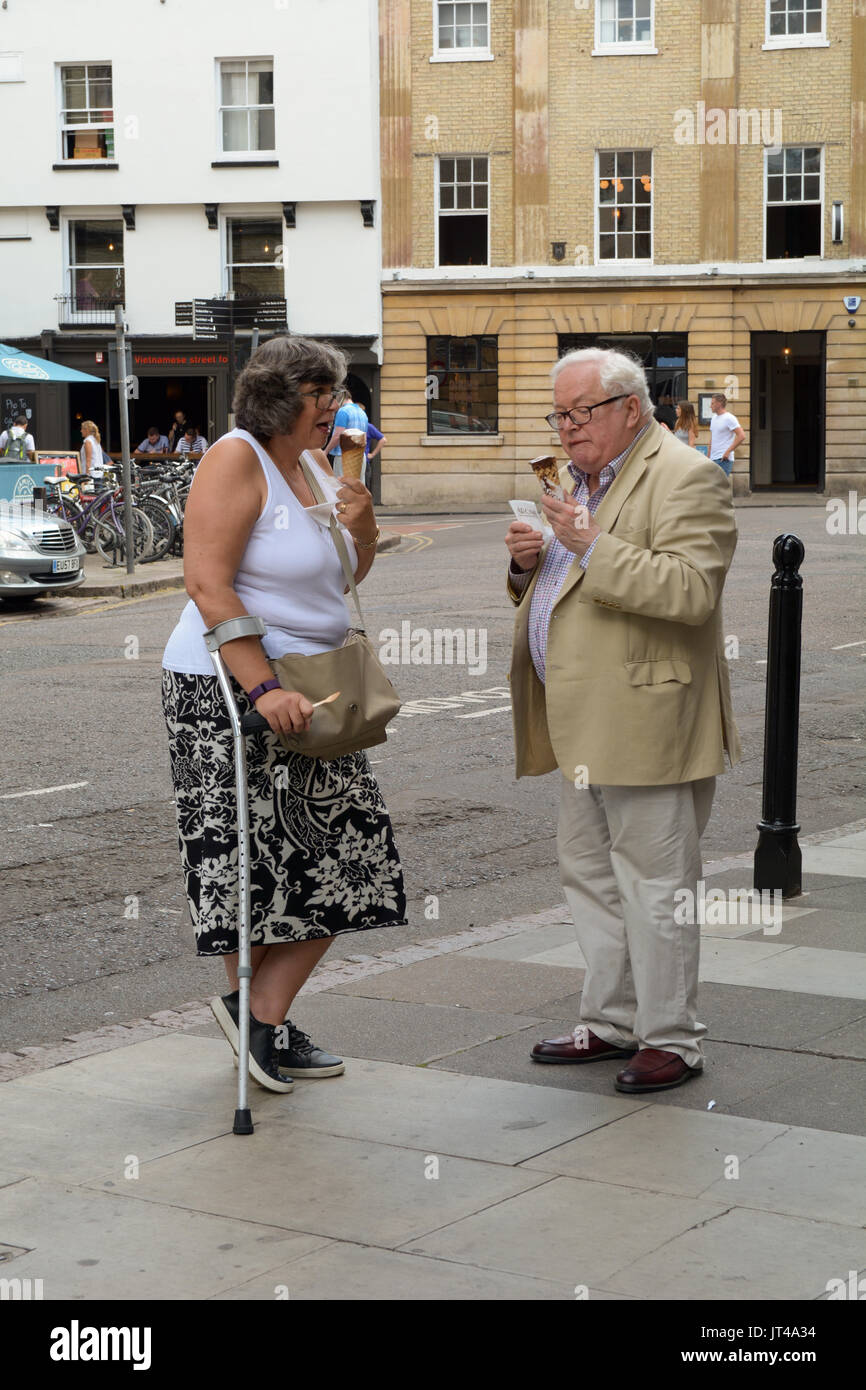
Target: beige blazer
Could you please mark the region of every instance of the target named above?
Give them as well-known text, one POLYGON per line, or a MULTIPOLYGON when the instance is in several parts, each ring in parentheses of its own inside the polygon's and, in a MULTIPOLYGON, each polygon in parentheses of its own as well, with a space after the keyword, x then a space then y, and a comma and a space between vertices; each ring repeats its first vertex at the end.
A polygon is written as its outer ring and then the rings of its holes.
MULTIPOLYGON (((740 741, 732 712, 728 669, 724 654, 721 603, 723 586, 737 540, 730 484, 722 469, 654 422, 623 466, 594 517, 601 530, 586 571, 575 556, 554 606, 548 630, 545 685, 537 677, 529 652, 528 625, 531 602, 547 545, 522 596, 508 583, 509 595, 517 607, 510 678, 512 694, 517 777, 539 775, 559 767, 567 778, 603 785, 657 785, 679 783, 715 775, 725 771, 725 750, 732 765, 741 757, 740 741)), ((566 467, 560 470, 566 493, 573 489, 566 467)))

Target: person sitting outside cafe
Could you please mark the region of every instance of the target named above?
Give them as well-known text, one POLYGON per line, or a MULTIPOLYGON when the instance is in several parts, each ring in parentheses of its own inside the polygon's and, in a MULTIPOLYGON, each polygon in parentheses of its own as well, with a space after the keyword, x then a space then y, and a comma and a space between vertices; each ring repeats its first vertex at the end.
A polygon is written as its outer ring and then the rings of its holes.
POLYGON ((198 425, 189 424, 178 446, 178 451, 185 456, 189 455, 198 456, 202 455, 208 448, 207 441, 199 434, 198 425))
POLYGON ((155 453, 167 453, 171 452, 168 438, 160 432, 156 425, 152 425, 147 429, 147 434, 134 452, 134 456, 155 453))
POLYGON ((25 458, 33 463, 37 462, 34 436, 26 430, 28 422, 26 415, 20 414, 15 418, 11 427, 0 434, 0 460, 7 463, 16 462, 24 462, 25 458))

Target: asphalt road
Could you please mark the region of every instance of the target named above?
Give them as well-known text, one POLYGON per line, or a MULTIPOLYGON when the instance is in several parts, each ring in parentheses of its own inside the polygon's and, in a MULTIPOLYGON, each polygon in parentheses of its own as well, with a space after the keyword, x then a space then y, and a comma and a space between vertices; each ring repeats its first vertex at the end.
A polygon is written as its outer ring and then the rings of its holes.
MULTIPOLYGON (((180 591, 134 599, 41 601, 33 611, 0 606, 0 688, 6 733, 0 811, 0 1049, 49 1043, 69 1032, 125 1021, 209 993, 223 982, 221 965, 195 958, 180 872, 159 687, 162 648, 186 599, 180 591)), ((513 614, 503 591, 506 517, 388 518, 407 533, 401 550, 380 556, 361 591, 371 635, 409 630, 404 655, 423 656, 423 630, 465 628, 473 664, 399 664, 394 679, 406 703, 388 743, 370 753, 394 822, 410 900, 410 926, 337 939, 331 956, 361 955, 551 906, 560 901, 554 844, 559 775, 514 781, 506 679, 513 614)), ((704 841, 705 861, 753 849, 760 808, 767 614, 772 538, 789 529, 806 544, 799 813, 804 834, 853 822, 864 815, 864 659, 862 539, 827 535, 824 505, 804 507, 749 507, 739 509, 740 542, 726 590, 725 631, 739 642, 739 655, 731 661, 735 708, 744 744, 744 761, 719 781, 713 816, 704 841)))

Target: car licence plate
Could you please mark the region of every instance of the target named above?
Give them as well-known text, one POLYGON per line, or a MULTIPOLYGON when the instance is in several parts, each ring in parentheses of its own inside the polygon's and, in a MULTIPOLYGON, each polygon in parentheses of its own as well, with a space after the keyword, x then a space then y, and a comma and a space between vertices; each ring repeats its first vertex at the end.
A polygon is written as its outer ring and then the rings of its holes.
POLYGON ((78 556, 73 556, 60 559, 54 559, 52 563, 52 571, 54 574, 72 571, 77 571, 80 567, 78 556))

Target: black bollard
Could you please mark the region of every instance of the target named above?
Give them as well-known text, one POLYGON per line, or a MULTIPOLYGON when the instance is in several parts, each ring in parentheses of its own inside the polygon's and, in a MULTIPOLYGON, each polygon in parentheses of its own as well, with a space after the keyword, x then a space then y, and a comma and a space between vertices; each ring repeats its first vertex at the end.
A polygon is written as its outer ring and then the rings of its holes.
POLYGON ((754 887, 759 890, 781 890, 784 899, 799 895, 802 890, 802 856, 797 837, 800 827, 795 821, 796 809, 802 606, 802 579, 798 571, 806 552, 801 540, 790 533, 775 538, 772 557, 776 568, 771 581, 766 692, 762 820, 758 823, 759 837, 754 860, 754 887))

